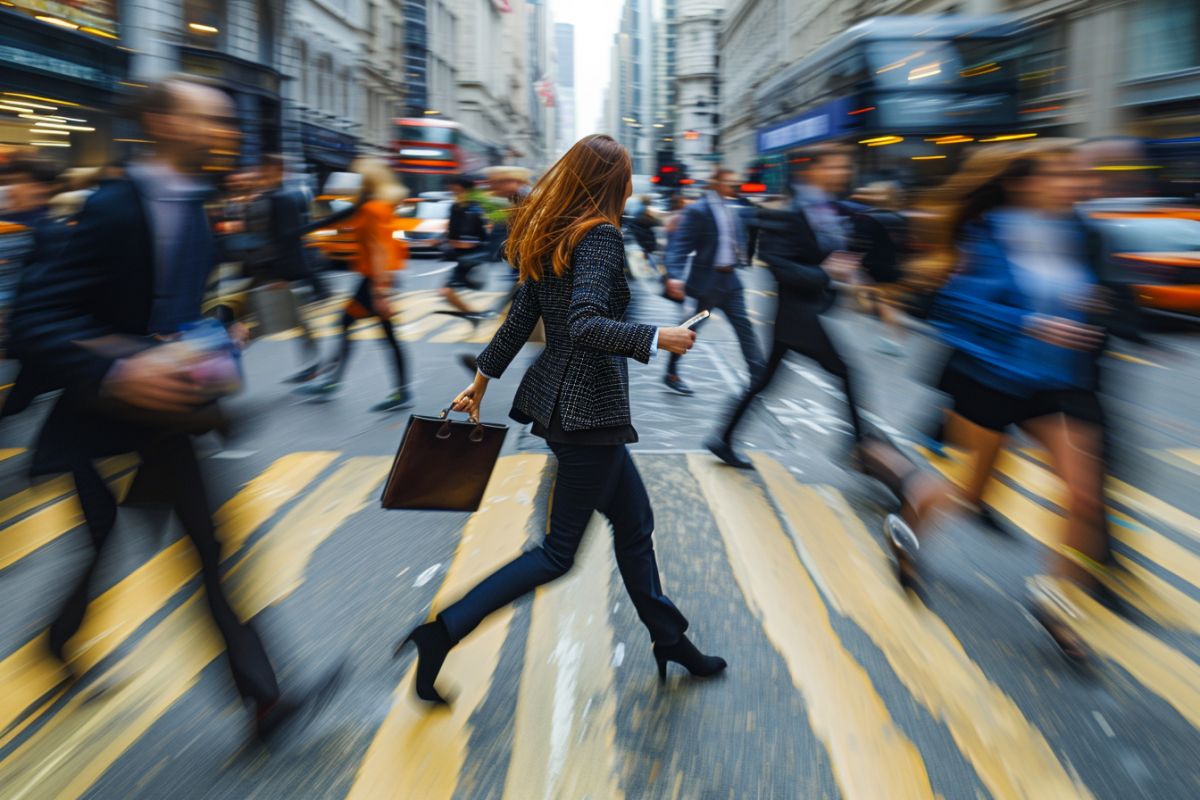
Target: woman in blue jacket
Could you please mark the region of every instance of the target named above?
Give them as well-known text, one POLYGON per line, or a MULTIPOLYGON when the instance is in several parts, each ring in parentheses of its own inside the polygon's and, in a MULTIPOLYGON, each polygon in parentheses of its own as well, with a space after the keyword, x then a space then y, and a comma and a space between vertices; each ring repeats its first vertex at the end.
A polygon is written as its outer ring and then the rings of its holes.
MULTIPOLYGON (((1062 548, 1051 557, 1051 574, 1090 590, 1096 588, 1094 577, 1080 564, 1104 562, 1108 554, 1103 518, 1101 440, 1102 413, 1096 390, 1096 352, 1103 344, 1103 330, 1095 324, 1105 305, 1085 255, 1084 232, 1071 211, 1085 186, 1083 173, 1069 145, 1053 141, 978 151, 963 170, 980 178, 965 195, 951 226, 960 257, 958 270, 941 292, 934 308, 934 323, 953 352, 940 387, 950 395, 955 422, 951 437, 973 454, 975 471, 988 471, 1008 427, 1018 426, 1048 451, 1053 467, 1068 489, 1068 525, 1062 548)), ((960 497, 942 481, 902 463, 880 446, 867 468, 892 473, 906 505, 899 516, 888 516, 887 531, 904 582, 916 580, 917 531, 934 510, 960 497)), ((1067 656, 1077 661, 1086 657, 1080 642, 1048 609, 1051 603, 1061 603, 1053 581, 1038 584, 1033 612, 1067 656)))

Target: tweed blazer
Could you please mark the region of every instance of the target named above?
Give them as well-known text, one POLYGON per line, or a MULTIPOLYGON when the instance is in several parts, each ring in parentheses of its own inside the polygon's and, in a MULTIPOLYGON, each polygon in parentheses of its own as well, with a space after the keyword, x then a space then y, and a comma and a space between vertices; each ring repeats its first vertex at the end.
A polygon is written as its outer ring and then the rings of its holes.
POLYGON ((587 233, 573 251, 569 268, 561 278, 549 273, 540 280, 520 283, 508 316, 477 361, 479 372, 492 379, 499 379, 533 332, 539 318, 544 321, 546 347, 522 380, 513 402, 512 417, 523 422, 535 421, 548 428, 557 406, 563 431, 586 430, 631 424, 626 358, 648 363, 652 353, 657 328, 622 321, 631 297, 624 270, 625 251, 622 234, 611 224, 601 224, 587 233))

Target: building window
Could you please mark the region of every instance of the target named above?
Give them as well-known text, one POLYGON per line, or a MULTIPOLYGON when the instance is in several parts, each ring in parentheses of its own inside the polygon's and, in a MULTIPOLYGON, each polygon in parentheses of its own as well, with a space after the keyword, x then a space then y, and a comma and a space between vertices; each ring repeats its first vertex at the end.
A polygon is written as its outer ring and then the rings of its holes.
POLYGON ((276 30, 274 10, 269 0, 258 0, 257 9, 258 18, 257 22, 258 40, 258 59, 261 64, 271 67, 275 67, 275 52, 276 30))
POLYGON ((1200 66, 1200 7, 1193 3, 1170 0, 1141 0, 1128 8, 1131 16, 1129 47, 1124 48, 1129 57, 1128 70, 1129 77, 1146 77, 1200 66))
POLYGON ((297 47, 297 55, 299 78, 299 103, 306 106, 311 105, 311 91, 309 74, 307 45, 303 40, 299 40, 297 47))

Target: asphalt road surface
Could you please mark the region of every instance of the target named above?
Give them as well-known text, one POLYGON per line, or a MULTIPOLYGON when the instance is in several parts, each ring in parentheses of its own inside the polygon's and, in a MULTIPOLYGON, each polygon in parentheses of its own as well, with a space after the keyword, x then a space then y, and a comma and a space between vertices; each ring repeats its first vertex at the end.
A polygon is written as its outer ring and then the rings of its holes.
MULTIPOLYGON (((595 520, 571 575, 495 616, 453 652, 442 673, 451 708, 429 711, 412 697, 413 658, 391 659, 396 639, 543 533, 555 463, 542 443, 513 423, 482 508, 473 514, 381 511, 378 496, 409 411, 378 415, 367 410, 390 390, 391 368, 375 327, 363 326, 343 394, 321 404, 296 396, 281 380, 303 364, 298 346, 287 334, 256 341, 246 353, 247 389, 228 405, 239 424, 231 440, 201 439, 227 565, 226 584, 241 615, 256 619, 286 690, 342 662, 340 690, 269 751, 248 745, 249 719, 235 692, 201 597, 194 557, 175 523, 154 509, 126 508, 108 547, 85 626, 68 648, 74 680, 44 653, 42 634, 91 547, 67 480, 29 484, 24 470, 44 402, 0 431, 0 798, 831 798, 1193 798, 1200 792, 1200 450, 1200 342, 1189 332, 1156 332, 1152 348, 1116 345, 1106 378, 1114 433, 1109 517, 1131 580, 1120 588, 1132 612, 1121 618, 1083 600, 1074 628, 1099 658, 1083 673, 1067 667, 1026 613, 1026 586, 1061 530, 1062 488, 1045 468, 1045 454, 1014 438, 986 495, 1009 534, 1000 536, 964 519, 947 519, 923 553, 928 592, 923 600, 904 595, 894 583, 879 530, 891 498, 875 483, 845 468, 848 432, 840 394, 814 365, 795 357, 738 433, 738 446, 753 454, 756 470, 742 473, 719 464, 701 446, 746 378, 731 328, 716 315, 682 366, 695 396, 681 397, 662 386, 663 362, 631 366, 638 462, 655 509, 657 553, 666 591, 690 619, 693 641, 731 664, 719 680, 691 681, 677 666, 659 686, 648 640, 620 586, 604 521, 595 520)), ((833 314, 835 334, 858 373, 871 422, 916 445, 937 414, 937 396, 922 383, 939 354, 917 325, 896 357, 877 351, 878 324, 843 305, 833 314)), ((477 352, 495 329, 437 313, 447 264, 416 261, 398 286, 400 331, 411 359, 418 413, 436 413, 468 382, 459 354, 477 352)), ((531 344, 484 401, 484 419, 503 422, 520 375, 538 350, 531 344)), ((636 287, 636 319, 665 325, 686 316, 647 280, 636 287)), ((769 275, 756 269, 746 276, 760 336, 767 337, 773 297, 769 275)), ((337 301, 311 310, 326 352, 333 352, 337 301)), ((119 457, 103 465, 118 489, 128 484, 137 460, 119 457)), ((494 303, 506 288, 498 279, 471 302, 494 303)), ((930 465, 953 475, 953 454, 930 465)))

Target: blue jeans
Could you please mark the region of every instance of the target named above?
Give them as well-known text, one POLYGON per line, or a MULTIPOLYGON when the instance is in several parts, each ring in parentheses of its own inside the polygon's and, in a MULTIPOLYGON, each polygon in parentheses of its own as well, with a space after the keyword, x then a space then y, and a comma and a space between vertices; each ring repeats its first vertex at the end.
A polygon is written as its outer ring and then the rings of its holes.
POLYGON ((572 445, 550 442, 558 461, 549 532, 540 546, 527 551, 480 582, 461 599, 438 615, 455 644, 468 635, 491 613, 569 571, 593 511, 599 511, 611 521, 617 564, 631 601, 654 642, 669 645, 678 642, 688 627, 688 621, 663 593, 652 543, 653 513, 644 485, 625 445, 572 445))

